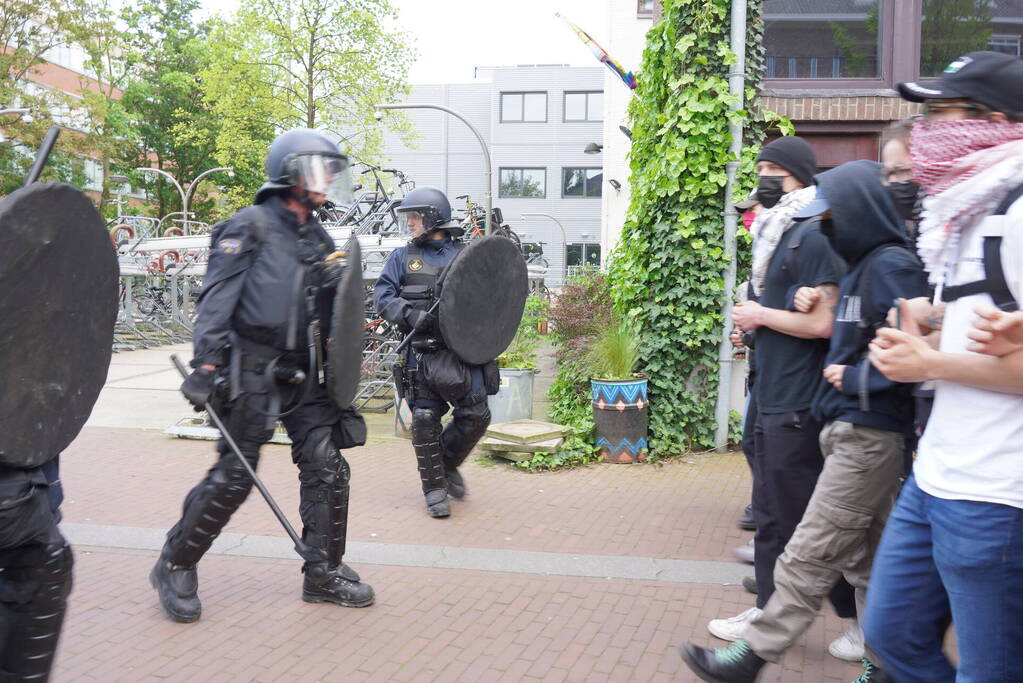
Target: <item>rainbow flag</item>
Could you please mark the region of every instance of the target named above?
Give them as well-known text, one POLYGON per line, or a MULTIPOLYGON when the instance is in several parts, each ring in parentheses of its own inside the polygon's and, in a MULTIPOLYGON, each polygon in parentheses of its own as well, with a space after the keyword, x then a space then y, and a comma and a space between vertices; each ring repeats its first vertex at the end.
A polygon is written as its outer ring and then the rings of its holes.
POLYGON ((561 16, 559 12, 555 15, 564 20, 568 25, 590 49, 596 59, 603 63, 610 69, 619 76, 628 87, 633 90, 638 86, 634 75, 632 71, 627 71, 623 65, 612 57, 590 36, 584 31, 566 18, 561 16))

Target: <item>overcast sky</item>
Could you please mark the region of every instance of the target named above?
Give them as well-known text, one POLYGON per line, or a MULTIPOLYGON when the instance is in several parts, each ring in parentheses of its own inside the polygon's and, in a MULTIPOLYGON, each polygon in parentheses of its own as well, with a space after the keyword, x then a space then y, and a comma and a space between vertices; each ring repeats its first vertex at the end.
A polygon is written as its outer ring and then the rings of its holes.
MULTIPOLYGON (((568 64, 576 66, 593 66, 598 64, 588 49, 555 13, 559 11, 589 33, 598 43, 605 42, 608 27, 606 3, 599 0, 391 0, 400 13, 400 24, 420 56, 409 72, 412 84, 472 82, 475 66, 504 66, 522 64, 568 64)), ((231 11, 238 5, 237 0, 203 0, 204 7, 210 12, 231 11)))

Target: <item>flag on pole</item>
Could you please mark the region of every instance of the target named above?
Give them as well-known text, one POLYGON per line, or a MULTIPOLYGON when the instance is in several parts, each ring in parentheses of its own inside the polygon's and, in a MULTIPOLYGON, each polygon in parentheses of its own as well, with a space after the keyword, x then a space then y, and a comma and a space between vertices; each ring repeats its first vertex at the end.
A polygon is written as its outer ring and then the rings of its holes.
POLYGON ((635 89, 638 86, 633 72, 627 71, 623 65, 612 57, 582 29, 556 12, 556 16, 563 19, 568 25, 590 49, 596 59, 603 63, 621 78, 624 83, 631 89, 635 89))

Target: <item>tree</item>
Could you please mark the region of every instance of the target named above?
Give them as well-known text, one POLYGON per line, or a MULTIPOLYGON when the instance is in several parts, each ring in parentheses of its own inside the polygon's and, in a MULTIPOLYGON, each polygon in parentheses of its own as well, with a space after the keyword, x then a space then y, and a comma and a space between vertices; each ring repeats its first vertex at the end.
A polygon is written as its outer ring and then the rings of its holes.
MULTIPOLYGON (((280 131, 298 126, 319 129, 344 139, 351 136, 351 153, 360 158, 374 159, 382 149, 384 133, 373 117, 374 104, 397 100, 407 92, 406 78, 411 56, 403 38, 386 27, 397 15, 387 0, 245 0, 236 18, 218 23, 213 33, 211 63, 202 73, 204 96, 222 125, 216 143, 219 162, 233 166, 245 183, 245 195, 232 197, 237 204, 248 200, 262 178, 262 162, 268 142, 280 131)), ((403 117, 388 117, 392 128, 407 134, 409 126, 403 117)))

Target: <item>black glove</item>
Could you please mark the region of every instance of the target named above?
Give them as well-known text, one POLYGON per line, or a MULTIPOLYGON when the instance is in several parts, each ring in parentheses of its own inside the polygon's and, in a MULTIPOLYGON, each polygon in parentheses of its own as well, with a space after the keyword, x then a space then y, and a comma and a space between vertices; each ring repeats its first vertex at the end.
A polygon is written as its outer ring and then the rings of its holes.
POLYGON ((200 367, 194 370, 185 380, 181 386, 181 391, 186 398, 193 406, 196 412, 202 412, 212 397, 215 387, 215 372, 200 367))
POLYGON ((336 259, 328 262, 318 262, 313 265, 313 271, 315 275, 315 280, 321 289, 336 289, 337 285, 341 278, 345 267, 340 259, 336 259))
POLYGON ((436 320, 435 316, 431 313, 418 309, 412 309, 405 315, 406 323, 413 329, 417 329, 418 332, 426 332, 433 326, 436 320))

